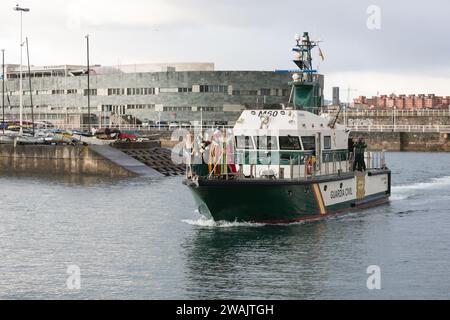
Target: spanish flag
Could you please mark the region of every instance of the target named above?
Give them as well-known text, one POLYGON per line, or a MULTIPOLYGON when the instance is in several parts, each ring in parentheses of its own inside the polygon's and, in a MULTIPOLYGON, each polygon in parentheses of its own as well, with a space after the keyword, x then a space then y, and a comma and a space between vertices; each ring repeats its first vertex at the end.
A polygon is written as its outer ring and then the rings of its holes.
POLYGON ((320 47, 318 47, 319 51, 319 55, 321 58, 323 62, 324 60, 324 55, 320 47))

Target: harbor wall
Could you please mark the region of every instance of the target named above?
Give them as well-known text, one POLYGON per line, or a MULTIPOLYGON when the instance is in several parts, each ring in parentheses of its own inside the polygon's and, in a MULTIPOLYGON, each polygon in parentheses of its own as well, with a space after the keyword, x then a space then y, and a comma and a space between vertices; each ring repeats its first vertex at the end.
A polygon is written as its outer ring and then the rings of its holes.
POLYGON ((109 177, 127 177, 136 176, 136 174, 118 165, 106 158, 100 155, 88 146, 32 145, 0 145, 0 173, 23 173, 53 175, 91 175, 109 177))
POLYGON ((353 138, 364 137, 368 146, 369 150, 403 151, 418 151, 441 152, 450 152, 450 135, 446 133, 424 133, 402 132, 353 132, 349 135, 353 138))

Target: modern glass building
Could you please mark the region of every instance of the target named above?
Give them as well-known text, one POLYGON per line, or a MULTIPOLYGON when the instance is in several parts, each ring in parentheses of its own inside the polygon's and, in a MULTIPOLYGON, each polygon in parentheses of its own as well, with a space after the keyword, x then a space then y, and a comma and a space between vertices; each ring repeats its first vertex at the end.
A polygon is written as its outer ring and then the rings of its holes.
MULTIPOLYGON (((292 80, 292 72, 256 71, 214 71, 214 63, 173 63, 165 64, 126 65, 111 67, 93 66, 90 70, 90 109, 92 116, 92 122, 100 126, 123 124, 137 124, 148 121, 183 122, 192 122, 202 120, 206 123, 225 122, 232 124, 238 117, 241 111, 247 108, 279 108, 288 103, 290 92, 288 82, 292 80)), ((76 127, 85 122, 88 109, 87 70, 86 66, 65 65, 59 66, 31 67, 31 93, 33 97, 33 109, 36 121, 46 121, 62 126, 76 127)), ((19 65, 7 65, 6 95, 7 95, 5 111, 7 119, 19 119, 19 65)), ((23 71, 24 119, 31 119, 30 91, 28 77, 28 72, 23 71)))

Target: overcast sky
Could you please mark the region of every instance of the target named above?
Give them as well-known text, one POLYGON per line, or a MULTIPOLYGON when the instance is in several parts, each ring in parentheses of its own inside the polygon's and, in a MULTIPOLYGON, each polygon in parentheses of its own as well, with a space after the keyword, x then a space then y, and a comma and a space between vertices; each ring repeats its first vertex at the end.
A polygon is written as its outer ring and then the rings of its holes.
MULTIPOLYGON (((321 47, 325 56, 325 61, 315 60, 316 64, 320 62, 320 72, 325 74, 326 88, 326 97, 330 98, 332 86, 340 86, 342 99, 347 100, 348 88, 353 88, 349 96, 398 93, 435 93, 450 96, 450 2, 446 0, 410 1, 365 0, 341 1, 333 0, 309 1, 273 0, 132 0, 125 1, 103 0, 25 0, 18 3, 23 7, 31 7, 31 12, 24 14, 24 36, 29 36, 32 65, 70 64, 85 64, 85 34, 91 34, 91 63, 106 65, 128 64, 152 62, 214 62, 217 70, 269 70, 294 68, 291 51, 294 34, 309 31, 313 38, 322 40, 321 47), (379 29, 368 29, 367 21, 374 23, 376 15, 373 11, 367 12, 370 5, 376 5, 380 10, 379 29)), ((18 1, 2 0, 0 4, 0 47, 6 49, 7 63, 19 63, 19 14, 12 10, 18 1)))

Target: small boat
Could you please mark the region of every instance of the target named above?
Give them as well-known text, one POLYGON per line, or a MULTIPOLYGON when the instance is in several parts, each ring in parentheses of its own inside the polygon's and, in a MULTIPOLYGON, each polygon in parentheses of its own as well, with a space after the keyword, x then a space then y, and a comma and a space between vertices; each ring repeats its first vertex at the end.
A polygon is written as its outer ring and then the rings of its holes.
POLYGON ((353 171, 353 150, 349 150, 349 130, 344 126, 337 123, 337 118, 328 119, 319 115, 321 107, 321 82, 312 69, 311 50, 318 44, 311 40, 306 32, 297 42, 294 61, 300 69, 293 77, 291 96, 287 107, 279 110, 247 110, 243 111, 230 134, 216 132, 211 139, 187 146, 190 155, 187 162, 187 177, 183 182, 192 192, 197 203, 200 213, 217 221, 279 223, 286 223, 305 220, 314 220, 329 216, 348 212, 357 208, 364 208, 388 202, 391 190, 391 172, 386 165, 383 151, 365 152, 366 171, 353 171))

